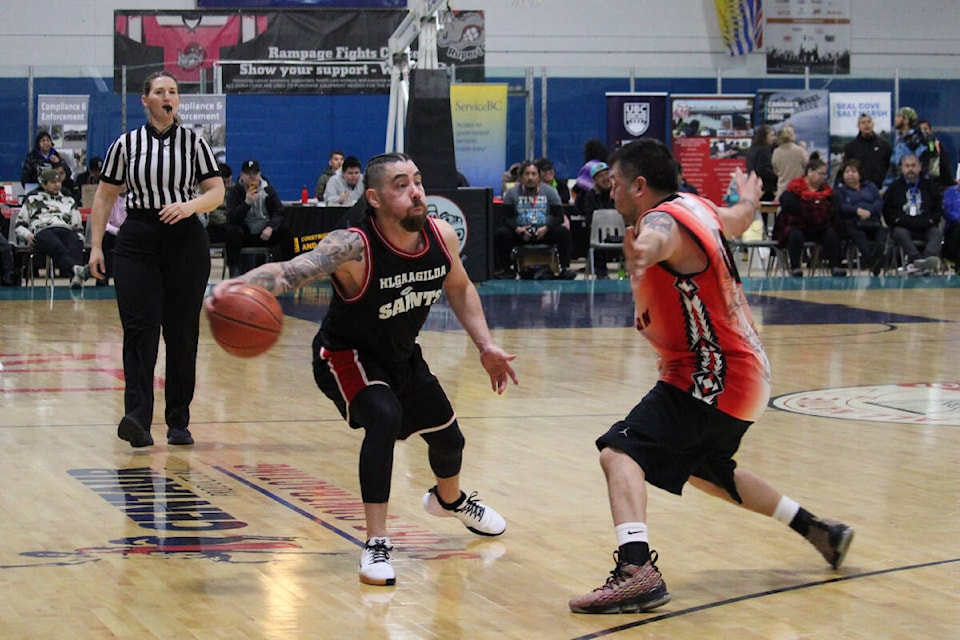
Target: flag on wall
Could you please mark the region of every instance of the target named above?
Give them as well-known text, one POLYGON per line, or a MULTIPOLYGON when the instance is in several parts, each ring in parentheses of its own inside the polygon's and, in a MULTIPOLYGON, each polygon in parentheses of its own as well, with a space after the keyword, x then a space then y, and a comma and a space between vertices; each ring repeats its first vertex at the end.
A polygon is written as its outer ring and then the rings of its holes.
POLYGON ((744 55, 762 47, 763 29, 763 19, 762 0, 714 0, 721 34, 731 56, 744 55))

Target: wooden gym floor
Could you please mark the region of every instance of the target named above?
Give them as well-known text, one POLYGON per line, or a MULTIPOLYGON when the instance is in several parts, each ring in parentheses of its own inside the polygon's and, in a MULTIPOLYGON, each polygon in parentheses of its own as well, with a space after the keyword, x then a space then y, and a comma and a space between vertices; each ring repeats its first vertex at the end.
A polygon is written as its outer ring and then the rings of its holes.
POLYGON ((566 600, 600 584, 611 569, 615 539, 593 439, 633 406, 656 379, 655 358, 631 326, 631 298, 625 282, 488 282, 479 287, 496 339, 514 354, 521 383, 499 398, 491 392, 472 345, 445 304, 435 306, 421 339, 428 360, 450 394, 467 438, 462 484, 505 515, 509 528, 499 539, 473 536, 454 519, 433 519, 419 503, 432 482, 422 441, 412 440, 397 446, 391 507, 397 586, 384 588, 359 584, 356 567, 363 535, 356 466, 360 433, 348 429, 311 380, 309 345, 329 295, 324 285, 282 298, 288 319, 277 347, 250 361, 233 358, 214 345, 204 319, 192 426, 197 445, 168 448, 163 437, 163 354, 157 370, 156 446, 135 451, 114 435, 122 407, 121 336, 112 288, 88 288, 74 299, 65 287, 1 290, 0 453, 3 517, 0 527, 0 638, 350 638, 371 639, 538 638, 809 639, 946 638, 960 636, 960 492, 956 478, 960 451, 960 300, 957 277, 748 279, 745 284, 774 369, 774 400, 746 438, 739 460, 815 513, 845 520, 858 530, 845 566, 833 572, 811 546, 785 527, 690 490, 681 498, 650 490, 649 533, 673 601, 649 614, 601 616, 571 614, 566 600))

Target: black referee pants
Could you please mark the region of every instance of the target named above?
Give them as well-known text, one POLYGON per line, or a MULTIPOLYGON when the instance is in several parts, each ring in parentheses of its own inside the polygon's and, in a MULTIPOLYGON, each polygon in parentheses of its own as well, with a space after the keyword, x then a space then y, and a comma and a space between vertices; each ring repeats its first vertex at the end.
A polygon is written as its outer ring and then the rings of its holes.
POLYGON ((191 402, 194 395, 200 314, 210 272, 209 241, 204 229, 195 215, 172 225, 161 224, 155 211, 130 211, 117 237, 114 261, 114 276, 119 313, 123 329, 123 364, 125 380, 125 415, 149 431, 152 423, 154 403, 154 374, 161 332, 166 346, 165 399, 165 419, 168 427, 177 429, 189 427, 191 402))

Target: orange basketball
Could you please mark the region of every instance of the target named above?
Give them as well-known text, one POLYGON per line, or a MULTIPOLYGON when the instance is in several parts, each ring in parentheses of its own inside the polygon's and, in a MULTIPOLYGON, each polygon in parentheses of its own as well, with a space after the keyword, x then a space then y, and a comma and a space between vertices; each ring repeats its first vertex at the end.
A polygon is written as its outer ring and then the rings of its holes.
POLYGON ((222 348, 233 355, 241 357, 251 357, 264 353, 276 342, 282 329, 283 311, 277 299, 265 289, 256 285, 244 284, 231 287, 214 305, 207 313, 213 337, 222 348))

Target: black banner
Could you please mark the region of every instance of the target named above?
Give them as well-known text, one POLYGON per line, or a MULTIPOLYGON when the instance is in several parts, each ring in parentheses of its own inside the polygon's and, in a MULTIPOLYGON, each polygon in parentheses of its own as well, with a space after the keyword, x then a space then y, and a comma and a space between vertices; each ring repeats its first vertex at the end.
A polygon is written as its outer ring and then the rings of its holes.
MULTIPOLYGON (((407 13, 396 9, 317 9, 276 11, 115 11, 115 91, 121 88, 121 66, 127 66, 127 91, 140 93, 144 78, 162 67, 179 79, 183 92, 212 92, 215 62, 220 62, 224 93, 363 94, 390 93, 390 71, 387 65, 389 38, 407 13)), ((441 67, 453 64, 470 69, 468 74, 457 73, 460 81, 483 81, 484 47, 482 12, 455 12, 438 36, 438 56, 441 67)))

